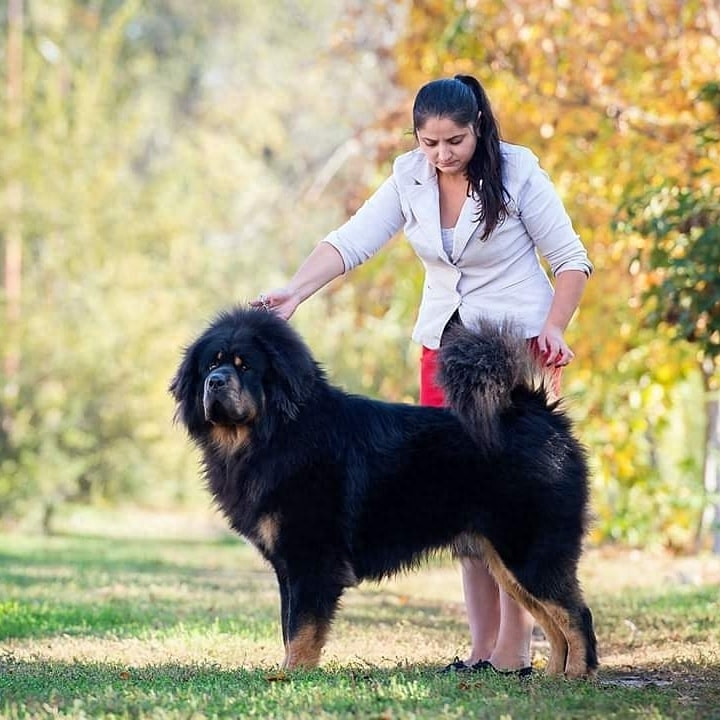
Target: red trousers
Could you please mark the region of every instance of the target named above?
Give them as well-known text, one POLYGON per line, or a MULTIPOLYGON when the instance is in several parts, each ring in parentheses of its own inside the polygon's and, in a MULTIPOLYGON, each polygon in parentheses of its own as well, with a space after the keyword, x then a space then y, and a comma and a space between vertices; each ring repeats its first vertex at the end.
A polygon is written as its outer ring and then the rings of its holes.
MULTIPOLYGON (((430 349, 423 346, 422 349, 420 375, 420 405, 442 407, 446 405, 444 393, 437 383, 436 377, 439 351, 430 349)), ((560 392, 562 367, 542 367, 550 388, 557 396, 560 392)), ((528 342, 532 352, 540 365, 541 355, 537 338, 529 338, 528 342)))

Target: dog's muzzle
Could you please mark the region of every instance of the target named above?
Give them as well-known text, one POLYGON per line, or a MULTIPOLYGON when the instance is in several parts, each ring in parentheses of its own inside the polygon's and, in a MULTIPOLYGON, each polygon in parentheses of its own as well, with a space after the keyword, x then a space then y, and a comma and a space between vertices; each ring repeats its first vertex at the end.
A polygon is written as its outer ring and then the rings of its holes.
POLYGON ((205 419, 210 422, 226 422, 235 420, 238 416, 238 406, 239 390, 237 380, 233 371, 229 368, 220 367, 214 370, 206 377, 204 385, 203 402, 205 419))
POLYGON ((205 381, 205 394, 216 394, 224 391, 230 382, 231 376, 231 370, 228 368, 219 368, 210 372, 205 381))

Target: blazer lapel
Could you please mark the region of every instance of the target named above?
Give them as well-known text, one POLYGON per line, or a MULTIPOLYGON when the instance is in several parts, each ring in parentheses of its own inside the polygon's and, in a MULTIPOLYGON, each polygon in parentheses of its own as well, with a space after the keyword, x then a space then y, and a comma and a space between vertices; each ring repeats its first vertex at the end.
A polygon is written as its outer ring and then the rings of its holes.
POLYGON ((439 210, 439 193, 435 169, 425 161, 419 167, 415 168, 411 178, 408 178, 407 199, 415 219, 427 241, 435 245, 443 257, 439 210))
POLYGON ((478 202, 474 197, 470 196, 466 198, 461 210, 455 230, 453 248, 453 256, 456 262, 464 251, 470 239, 478 227, 479 223, 476 219, 478 214, 478 202))
POLYGON ((413 214, 426 239, 434 244, 442 245, 440 224, 438 187, 436 181, 429 181, 424 184, 414 185, 408 192, 408 201, 413 214))

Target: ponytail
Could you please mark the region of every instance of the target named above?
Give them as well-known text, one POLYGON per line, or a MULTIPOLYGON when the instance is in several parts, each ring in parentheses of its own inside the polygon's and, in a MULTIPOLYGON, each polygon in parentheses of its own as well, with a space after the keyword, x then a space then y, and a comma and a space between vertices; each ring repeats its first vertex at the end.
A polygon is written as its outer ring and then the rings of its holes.
POLYGON ((500 149, 500 132, 490 102, 484 89, 477 79, 469 75, 456 75, 454 79, 471 89, 477 103, 479 118, 476 114, 474 127, 477 135, 477 147, 468 165, 467 173, 469 185, 475 195, 480 198, 481 204, 478 221, 485 223, 481 239, 486 240, 495 228, 504 221, 508 214, 508 197, 502 179, 503 161, 500 149))

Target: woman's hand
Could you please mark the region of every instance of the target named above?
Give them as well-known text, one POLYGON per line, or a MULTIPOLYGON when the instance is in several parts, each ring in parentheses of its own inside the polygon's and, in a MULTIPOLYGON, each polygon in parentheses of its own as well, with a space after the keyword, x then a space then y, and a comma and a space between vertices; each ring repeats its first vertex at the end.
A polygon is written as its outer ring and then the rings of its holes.
POLYGON ((567 365, 574 359, 575 355, 565 341, 563 332, 561 328, 550 324, 546 324, 538 337, 538 344, 540 352, 546 366, 562 367, 567 365))
POLYGON ((292 291, 286 288, 279 288, 266 293, 259 295, 258 299, 250 302, 250 306, 256 309, 263 309, 276 314, 287 321, 290 318, 300 303, 300 301, 292 291))

